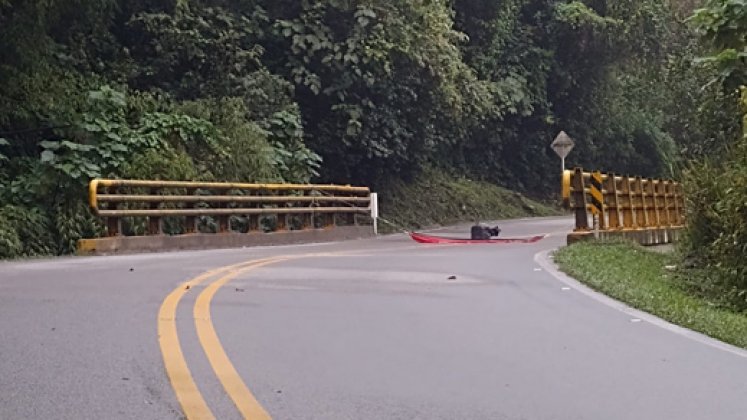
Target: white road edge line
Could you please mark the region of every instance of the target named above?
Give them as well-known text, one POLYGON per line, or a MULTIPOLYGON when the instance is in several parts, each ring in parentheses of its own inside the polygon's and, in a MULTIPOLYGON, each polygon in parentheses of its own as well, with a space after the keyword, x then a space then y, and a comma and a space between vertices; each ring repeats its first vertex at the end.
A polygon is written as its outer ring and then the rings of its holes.
POLYGON ((557 249, 550 249, 536 253, 533 260, 558 280, 587 296, 603 304, 633 317, 641 319, 656 326, 674 333, 681 335, 698 342, 732 354, 743 358, 747 358, 747 350, 738 347, 718 340, 692 330, 676 325, 646 312, 631 307, 626 304, 594 290, 567 275, 559 270, 555 264, 549 257, 550 253, 557 249))

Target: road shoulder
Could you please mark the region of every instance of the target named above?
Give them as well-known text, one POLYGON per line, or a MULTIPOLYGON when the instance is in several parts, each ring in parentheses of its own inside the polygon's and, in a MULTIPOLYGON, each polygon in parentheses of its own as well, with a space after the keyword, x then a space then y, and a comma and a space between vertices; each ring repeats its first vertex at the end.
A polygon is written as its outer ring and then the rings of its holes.
POLYGON ((672 323, 649 313, 639 310, 604 294, 596 291, 564 273, 558 268, 551 255, 556 249, 548 249, 535 254, 534 258, 535 262, 554 278, 588 297, 613 309, 676 334, 683 336, 695 341, 747 359, 747 350, 738 347, 715 339, 708 336, 672 323))

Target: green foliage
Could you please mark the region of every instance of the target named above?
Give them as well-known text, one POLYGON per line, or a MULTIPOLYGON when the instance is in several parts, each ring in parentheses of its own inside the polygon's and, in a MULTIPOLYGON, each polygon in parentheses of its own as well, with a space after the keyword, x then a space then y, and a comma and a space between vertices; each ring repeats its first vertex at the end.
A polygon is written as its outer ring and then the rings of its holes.
POLYGON ((718 78, 711 82, 719 81, 720 86, 741 108, 738 113, 736 108, 728 108, 729 114, 735 126, 742 120, 742 135, 730 130, 735 140, 727 143, 705 162, 694 163, 688 172, 686 180, 688 205, 688 236, 684 246, 688 258, 707 273, 701 282, 693 287, 706 295, 718 295, 741 310, 747 309, 747 266, 743 260, 747 252, 747 160, 747 89, 743 86, 747 81, 747 10, 744 1, 720 0, 711 0, 691 18, 712 48, 712 53, 699 62, 714 65, 719 69, 718 78), (737 101, 733 93, 736 86, 741 86, 741 98, 737 101))
POLYGON ((447 2, 398 1, 344 2, 303 2, 299 5, 282 9, 268 5, 270 18, 276 19, 273 46, 288 70, 288 78, 297 85, 296 92, 310 146, 328 162, 336 163, 322 168, 322 176, 329 179, 348 179, 354 182, 373 183, 385 174, 412 174, 440 147, 458 142, 465 134, 463 127, 478 117, 488 105, 490 93, 461 60, 458 45, 463 35, 453 30, 447 2))
POLYGON ((6 212, 0 212, 0 258, 14 258, 23 255, 23 244, 19 236, 17 231, 13 225, 11 220, 4 214, 6 212))
MULTIPOLYGON (((561 128, 578 142, 567 163, 643 175, 661 175, 677 171, 680 153, 698 157, 723 148, 734 129, 732 92, 700 87, 716 73, 691 65, 699 51, 693 33, 677 19, 692 6, 652 0, 505 0, 493 3, 482 0, 364 0, 348 1, 246 0, 65 2, 0 0, 0 139, 0 196, 1 202, 40 210, 55 236, 53 252, 67 252, 76 236, 99 232, 85 205, 85 182, 94 177, 149 177, 217 180, 357 183, 378 186, 395 179, 411 181, 428 167, 541 195, 556 194, 557 159, 547 145, 561 128)), ((717 16, 737 16, 741 11, 709 2, 698 26, 738 52, 742 51, 717 16)))
POLYGON ((318 171, 323 158, 305 146, 303 139, 303 128, 298 114, 294 112, 281 111, 274 114, 269 120, 268 135, 273 148, 273 162, 280 175, 281 180, 288 182, 308 183, 312 177, 319 175, 318 171))
POLYGON ((204 7, 178 2, 174 10, 169 12, 136 11, 127 23, 127 37, 122 39, 134 63, 129 77, 135 87, 143 90, 157 88, 170 93, 181 99, 193 99, 209 96, 240 96, 254 84, 253 72, 262 71, 260 60, 263 50, 256 42, 258 26, 264 19, 262 11, 258 9, 253 15, 243 15, 221 7, 204 7))
POLYGON ((727 87, 734 88, 747 81, 747 4, 742 0, 708 0, 703 8, 697 9, 691 19, 706 40, 713 46, 714 50, 711 55, 702 58, 702 62, 715 64, 719 71, 719 77, 727 87))
POLYGON ((686 195, 688 203, 688 236, 684 246, 690 258, 700 266, 709 267, 711 272, 708 282, 698 286, 709 293, 726 295, 728 300, 742 309, 747 309, 747 265, 743 262, 747 251, 747 136, 741 142, 729 150, 729 158, 716 161, 708 161, 694 165, 687 173, 686 184, 686 195))
POLYGON ((69 254, 75 252, 78 240, 82 238, 90 238, 99 236, 103 233, 103 228, 99 219, 88 210, 87 203, 83 200, 72 200, 69 199, 59 202, 53 212, 53 236, 56 247, 51 249, 49 253, 60 254, 69 254))
POLYGON ((484 221, 523 216, 544 216, 558 214, 557 210, 519 194, 494 185, 461 177, 454 177, 436 169, 428 168, 415 179, 408 183, 395 179, 383 184, 380 198, 382 217, 399 225, 411 228, 420 228, 466 221, 484 221))
POLYGON ((679 155, 682 150, 692 153, 712 150, 711 143, 723 143, 718 134, 729 120, 721 112, 728 101, 711 100, 710 115, 697 109, 701 99, 708 98, 711 92, 701 92, 702 81, 712 76, 690 65, 696 50, 694 33, 680 23, 667 2, 647 1, 622 2, 605 0, 549 2, 515 0, 489 3, 476 0, 458 0, 455 5, 457 27, 468 35, 469 43, 463 48, 465 59, 480 77, 490 80, 493 108, 449 154, 475 177, 530 191, 554 191, 555 185, 544 181, 556 177, 557 159, 546 146, 561 129, 567 131, 577 142, 567 164, 649 176, 672 176, 679 166, 679 155), (684 99, 693 106, 681 106, 684 99))
POLYGON ((589 28, 593 30, 603 30, 611 26, 620 26, 623 22, 620 20, 605 16, 601 16, 581 1, 572 1, 569 3, 558 3, 555 8, 555 19, 559 22, 565 23, 574 29, 585 28, 589 28))
POLYGON ((672 176, 678 160, 677 144, 694 143, 691 132, 683 132, 676 123, 684 122, 697 129, 693 110, 681 107, 682 98, 693 95, 700 87, 690 68, 673 64, 691 60, 693 34, 676 21, 674 13, 665 2, 637 1, 633 2, 587 1, 585 7, 574 2, 556 6, 555 21, 551 26, 558 33, 557 42, 558 65, 550 83, 556 121, 577 141, 572 164, 618 172, 654 176, 672 176))
POLYGON ((0 208, 0 257, 7 258, 22 256, 36 256, 49 254, 54 252, 54 239, 51 232, 52 224, 45 215, 36 208, 26 208, 18 206, 7 205, 0 208))
MULTIPOLYGON (((2 138, 0 138, 0 150, 2 150, 1 147, 4 146, 8 146, 9 144, 9 143, 6 139, 2 138)), ((0 162, 6 161, 9 159, 4 154, 0 153, 0 162)))
POLYGON ((121 168, 121 176, 126 179, 178 180, 196 180, 213 181, 212 177, 207 177, 203 174, 199 172, 192 159, 186 153, 169 149, 165 150, 158 150, 150 149, 135 155, 121 168))
POLYGON ((88 108, 81 113, 79 119, 72 124, 71 128, 62 131, 73 140, 46 140, 39 143, 42 150, 40 158, 42 163, 49 165, 74 182, 84 183, 93 178, 112 175, 135 154, 148 150, 179 149, 198 156, 219 153, 218 133, 210 122, 180 114, 156 112, 141 112, 129 106, 126 94, 105 86, 100 89, 88 93, 88 108))

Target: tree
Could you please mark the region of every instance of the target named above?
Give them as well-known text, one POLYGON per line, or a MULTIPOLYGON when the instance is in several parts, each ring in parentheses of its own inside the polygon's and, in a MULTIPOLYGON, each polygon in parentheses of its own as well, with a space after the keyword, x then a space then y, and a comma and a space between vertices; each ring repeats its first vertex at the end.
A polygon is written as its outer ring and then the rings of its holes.
POLYGON ((691 19, 700 31, 712 51, 699 62, 716 67, 718 74, 711 84, 718 84, 737 104, 735 87, 740 87, 739 111, 732 114, 733 121, 742 120, 742 135, 735 135, 733 141, 704 161, 693 164, 686 180, 689 216, 688 223, 688 236, 685 247, 690 257, 701 266, 709 269, 709 277, 696 287, 699 291, 717 295, 721 301, 728 302, 740 310, 747 308, 747 266, 744 262, 744 256, 747 251, 747 192, 744 187, 747 183, 747 89, 744 85, 747 81, 747 8, 744 1, 732 0, 709 0, 703 8, 697 10, 691 19))

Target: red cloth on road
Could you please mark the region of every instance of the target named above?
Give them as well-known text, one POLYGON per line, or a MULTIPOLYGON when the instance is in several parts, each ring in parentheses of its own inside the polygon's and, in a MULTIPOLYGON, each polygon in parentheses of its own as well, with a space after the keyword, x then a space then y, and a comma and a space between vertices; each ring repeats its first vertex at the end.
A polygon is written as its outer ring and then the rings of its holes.
POLYGON ((492 243, 496 244, 507 243, 533 243, 542 239, 547 235, 538 235, 530 237, 520 238, 500 238, 479 240, 452 238, 439 236, 430 235, 414 232, 409 232, 409 234, 413 240, 420 243, 437 244, 483 244, 492 243))

